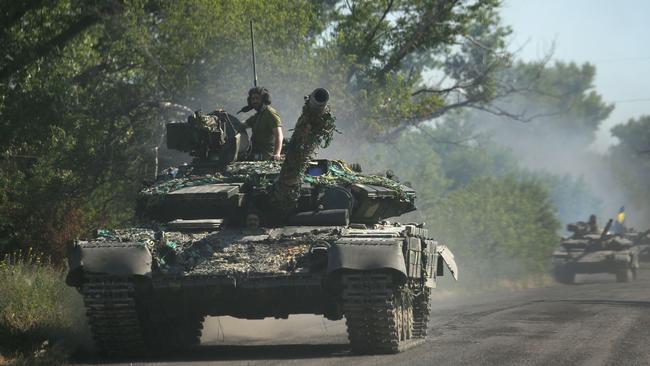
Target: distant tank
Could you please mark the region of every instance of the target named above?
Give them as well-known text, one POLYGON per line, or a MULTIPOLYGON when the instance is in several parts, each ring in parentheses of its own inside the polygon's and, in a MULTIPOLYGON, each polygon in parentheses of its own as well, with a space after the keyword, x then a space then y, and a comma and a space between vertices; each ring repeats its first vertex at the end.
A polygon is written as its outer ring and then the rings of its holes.
POLYGON ((609 232, 613 221, 610 219, 603 231, 598 231, 595 221, 595 216, 588 222, 579 222, 566 226, 573 235, 562 239, 560 245, 553 253, 552 261, 554 278, 560 283, 569 284, 574 283, 576 274, 610 273, 616 275, 617 282, 627 282, 636 277, 636 272, 638 268, 638 258, 636 251, 632 249, 633 245, 632 241, 620 235, 614 235, 609 232))
POLYGON ((632 251, 637 255, 639 261, 644 262, 650 262, 650 229, 643 232, 639 232, 631 228, 625 230, 622 234, 623 237, 629 240, 633 243, 632 251))
POLYGON ((67 282, 78 289, 83 296, 95 343, 102 353, 124 355, 188 348, 199 343, 204 316, 231 316, 244 319, 285 318, 292 314, 319 314, 330 320, 346 318, 351 349, 360 353, 393 353, 420 342, 426 336, 430 310, 430 294, 445 265, 457 279, 457 268, 452 254, 447 247, 438 243, 422 224, 402 224, 385 220, 415 210, 415 192, 410 188, 386 177, 359 174, 342 161, 311 159, 317 148, 328 143, 334 130, 334 119, 327 105, 329 94, 325 89, 317 89, 308 96, 292 136, 283 162, 245 160, 249 142, 246 135, 237 133, 240 123, 235 116, 220 111, 207 115, 196 113, 185 122, 167 124, 167 143, 169 148, 188 152, 195 157, 191 164, 166 171, 156 182, 141 191, 138 209, 140 225, 130 228, 98 231, 96 238, 76 242, 71 258, 67 282))

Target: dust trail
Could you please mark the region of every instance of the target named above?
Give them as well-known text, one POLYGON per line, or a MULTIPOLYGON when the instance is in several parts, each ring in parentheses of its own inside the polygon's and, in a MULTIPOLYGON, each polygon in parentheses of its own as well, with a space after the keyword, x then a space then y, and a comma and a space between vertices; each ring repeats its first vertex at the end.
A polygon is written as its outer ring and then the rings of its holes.
MULTIPOLYGON (((634 205, 621 183, 621 179, 615 171, 615 166, 607 153, 600 153, 589 150, 591 141, 582 134, 573 134, 562 128, 560 123, 546 119, 523 124, 519 122, 499 120, 480 114, 475 117, 477 125, 483 125, 482 130, 491 134, 496 142, 511 149, 523 167, 532 171, 546 172, 558 175, 568 175, 575 179, 582 178, 593 193, 601 203, 600 207, 592 207, 593 212, 597 215, 601 222, 614 217, 621 206, 625 205, 629 225, 636 226, 647 226, 647 219, 643 209, 634 205)), ((586 214, 581 212, 582 217, 576 217, 571 220, 586 220, 586 214)))

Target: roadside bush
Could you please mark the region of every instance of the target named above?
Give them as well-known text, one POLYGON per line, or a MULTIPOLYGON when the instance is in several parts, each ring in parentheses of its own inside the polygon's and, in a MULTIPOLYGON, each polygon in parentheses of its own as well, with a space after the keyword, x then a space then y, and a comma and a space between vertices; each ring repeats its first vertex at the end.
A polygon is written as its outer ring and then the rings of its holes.
POLYGON ((66 361, 69 354, 80 342, 81 336, 87 333, 81 299, 74 289, 67 286, 64 281, 64 270, 52 265, 39 254, 28 251, 6 255, 0 262, 0 355, 18 364, 60 364, 66 361))

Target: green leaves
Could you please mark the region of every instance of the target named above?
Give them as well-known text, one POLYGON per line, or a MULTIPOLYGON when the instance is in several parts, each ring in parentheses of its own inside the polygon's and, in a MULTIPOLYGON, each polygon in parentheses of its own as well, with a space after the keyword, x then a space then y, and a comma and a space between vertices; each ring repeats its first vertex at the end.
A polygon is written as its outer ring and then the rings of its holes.
POLYGON ((554 209, 543 186, 533 181, 508 176, 503 178, 482 177, 474 179, 470 184, 450 193, 432 213, 436 219, 431 223, 440 240, 453 246, 459 260, 475 278, 489 281, 494 278, 510 278, 532 272, 542 272, 546 270, 548 258, 558 239, 556 232, 559 228, 559 223, 554 215, 554 209))
POLYGON ((650 215, 650 188, 647 183, 650 179, 650 116, 645 115, 635 119, 631 119, 626 123, 615 126, 611 131, 613 136, 619 139, 619 143, 611 147, 609 163, 614 173, 616 187, 622 191, 628 208, 628 225, 634 225, 642 230, 647 223, 647 219, 650 215))
POLYGON ((535 117, 525 127, 532 135, 554 139, 563 135, 569 137, 567 143, 575 144, 576 141, 585 146, 594 141, 596 129, 610 114, 615 106, 604 102, 602 97, 594 90, 595 67, 587 63, 580 65, 573 63, 558 62, 550 66, 543 63, 526 63, 520 62, 510 69, 503 72, 501 78, 503 83, 507 83, 520 92, 510 98, 503 108, 516 113, 524 112, 530 117, 535 117))

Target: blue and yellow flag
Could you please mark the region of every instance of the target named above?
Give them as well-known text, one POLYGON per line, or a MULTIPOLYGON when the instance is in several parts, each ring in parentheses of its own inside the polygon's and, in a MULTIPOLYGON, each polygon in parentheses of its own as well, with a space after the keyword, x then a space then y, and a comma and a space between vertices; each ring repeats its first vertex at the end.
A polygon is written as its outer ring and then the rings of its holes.
POLYGON ((622 235, 625 231, 624 221, 625 219, 624 206, 622 206, 619 210, 616 220, 613 224, 610 232, 615 235, 622 235))
POLYGON ((622 224, 624 223, 625 217, 624 206, 622 206, 619 210, 619 212, 617 216, 617 221, 622 224))

